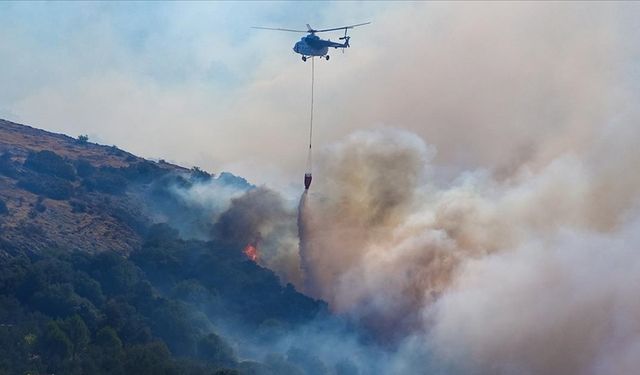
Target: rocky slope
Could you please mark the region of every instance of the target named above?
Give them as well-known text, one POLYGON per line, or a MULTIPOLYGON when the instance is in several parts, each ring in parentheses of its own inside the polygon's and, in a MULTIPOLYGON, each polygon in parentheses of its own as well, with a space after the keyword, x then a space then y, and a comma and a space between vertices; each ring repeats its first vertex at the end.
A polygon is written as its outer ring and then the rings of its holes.
MULTIPOLYGON (((92 252, 111 250, 126 254, 139 247, 146 228, 154 222, 163 220, 167 213, 157 209, 157 201, 170 200, 171 196, 163 196, 163 189, 168 187, 169 182, 189 183, 189 179, 213 177, 197 168, 191 170, 162 161, 156 162, 144 159, 112 146, 105 146, 60 134, 56 134, 0 119, 0 257, 12 254, 36 252, 46 249, 59 248, 92 252)), ((236 178, 228 174, 222 174, 226 178, 236 178)))

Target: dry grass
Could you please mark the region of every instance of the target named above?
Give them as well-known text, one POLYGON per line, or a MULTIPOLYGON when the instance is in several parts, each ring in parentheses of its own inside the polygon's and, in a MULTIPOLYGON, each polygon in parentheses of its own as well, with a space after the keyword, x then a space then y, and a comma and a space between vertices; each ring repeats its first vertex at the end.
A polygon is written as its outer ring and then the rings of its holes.
MULTIPOLYGON (((141 235, 113 214, 115 208, 145 216, 145 210, 140 195, 144 190, 137 189, 118 196, 94 192, 71 199, 81 203, 85 210, 74 210, 70 200, 54 200, 44 198, 18 187, 16 180, 0 174, 0 198, 5 202, 9 212, 7 215, 0 215, 0 256, 18 252, 35 252, 55 248, 93 252, 106 251, 115 251, 126 254, 140 245, 142 240, 141 235)), ((114 147, 88 143, 82 144, 75 139, 61 134, 56 134, 6 121, 0 119, 0 154, 9 151, 14 161, 22 164, 29 153, 44 150, 50 150, 68 160, 86 159, 95 167, 108 166, 118 168, 145 160, 114 147)), ((179 170, 185 169, 168 163, 159 163, 160 168, 179 170)), ((77 188, 80 184, 78 181, 74 183, 77 188)))

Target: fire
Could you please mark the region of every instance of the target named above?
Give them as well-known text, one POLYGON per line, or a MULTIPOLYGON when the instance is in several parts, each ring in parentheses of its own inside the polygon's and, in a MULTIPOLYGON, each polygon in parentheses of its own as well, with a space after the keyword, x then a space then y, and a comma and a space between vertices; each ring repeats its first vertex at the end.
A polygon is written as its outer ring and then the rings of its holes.
POLYGON ((244 248, 243 252, 247 257, 249 259, 252 261, 257 262, 259 254, 256 245, 250 243, 244 248))

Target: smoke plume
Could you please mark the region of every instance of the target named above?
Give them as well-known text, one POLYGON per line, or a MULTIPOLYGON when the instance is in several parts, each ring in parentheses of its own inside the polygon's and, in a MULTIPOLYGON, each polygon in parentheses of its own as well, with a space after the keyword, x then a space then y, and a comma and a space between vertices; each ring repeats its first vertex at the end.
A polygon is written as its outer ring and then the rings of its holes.
POLYGON ((430 317, 435 323, 430 337, 436 345, 440 356, 461 366, 465 372, 483 374, 633 374, 639 366, 640 320, 640 306, 635 295, 640 283, 640 259, 637 252, 640 241, 640 221, 635 219, 613 233, 597 234, 576 230, 563 231, 549 241, 531 241, 514 250, 467 262, 460 271, 455 284, 437 303, 430 317))
MULTIPOLYGON (((640 212, 640 158, 637 101, 637 73, 632 73, 634 46, 626 39, 628 26, 622 13, 637 13, 637 8, 608 4, 518 4, 409 6, 389 13, 363 44, 377 47, 352 51, 361 65, 323 77, 325 87, 350 88, 349 100, 326 89, 324 118, 319 144, 335 140, 315 157, 313 187, 300 198, 298 210, 279 195, 263 188, 234 197, 216 225, 222 237, 258 242, 259 262, 309 295, 328 301, 331 310, 375 337, 388 351, 383 360, 388 373, 549 374, 627 374, 640 367, 640 305, 634 301, 639 284, 640 212), (379 123, 409 129, 387 128, 351 131, 379 123)), ((245 123, 261 123, 258 119, 279 117, 251 115, 245 123)), ((301 80, 276 81, 288 90, 301 80)), ((296 132, 276 132, 280 140, 296 132)))
POLYGON ((529 13, 494 7, 489 17, 483 12, 451 12, 455 19, 443 33, 427 37, 438 52, 419 56, 424 75, 407 66, 412 60, 404 60, 389 73, 376 75, 406 88, 406 100, 374 101, 379 90, 357 95, 373 110, 356 116, 377 118, 409 128, 412 132, 388 129, 357 132, 330 146, 318 157, 313 188, 300 205, 302 290, 329 302, 332 310, 356 323, 396 350, 399 373, 424 373, 513 374, 604 374, 633 373, 639 367, 640 309, 633 292, 638 288, 640 201, 640 176, 636 171, 640 162, 638 118, 636 86, 622 77, 635 77, 629 69, 622 29, 614 25, 620 10, 608 7, 527 6, 529 13), (587 24, 591 26, 581 40, 565 37, 567 31, 587 24), (533 19, 544 19, 548 27, 534 34, 533 19), (512 25, 517 34, 502 32, 503 25, 512 25), (424 359, 416 368, 411 352, 424 359))
MULTIPOLYGON (((320 360, 337 363, 344 351, 359 353, 357 368, 396 373, 544 374, 594 374, 631 373, 640 364, 637 359, 640 325, 640 306, 633 297, 640 284, 640 258, 636 255, 640 242, 640 178, 633 172, 640 159, 640 151, 634 146, 640 131, 632 125, 636 115, 630 110, 602 128, 598 137, 584 151, 570 150, 535 169, 523 162, 506 177, 484 168, 467 171, 450 180, 437 177, 436 149, 414 133, 390 128, 357 132, 323 150, 318 157, 313 188, 302 193, 297 210, 278 193, 263 187, 228 194, 227 203, 211 205, 217 212, 210 236, 239 246, 255 244, 260 254, 257 262, 275 271, 283 282, 289 282, 311 296, 326 300, 332 310, 387 349, 362 343, 352 332, 324 328, 292 333, 274 348, 285 354, 305 342, 315 342, 311 349, 320 360)), ((180 192, 192 202, 201 201, 201 184, 180 192)))
POLYGON ((357 133, 326 150, 319 165, 314 193, 302 198, 300 210, 301 258, 304 272, 302 290, 328 301, 333 311, 348 316, 384 340, 399 343, 410 338, 433 350, 434 358, 463 372, 516 374, 623 373, 640 364, 635 356, 640 336, 640 305, 633 302, 640 260, 635 252, 640 244, 638 205, 640 181, 635 173, 629 173, 640 160, 640 153, 632 147, 638 131, 622 123, 609 128, 587 153, 567 152, 535 172, 523 164, 508 179, 497 178, 485 170, 470 171, 441 187, 429 178, 433 150, 412 133, 394 130, 357 133), (616 150, 607 154, 599 153, 604 149, 616 150))
POLYGON ((275 271, 283 281, 299 284, 301 276, 298 252, 298 245, 295 213, 289 208, 279 194, 264 187, 260 187, 247 191, 242 195, 231 200, 229 208, 221 214, 214 226, 213 237, 222 239, 234 245, 239 245, 243 246, 249 244, 256 246, 258 253, 258 262, 263 265, 275 271))

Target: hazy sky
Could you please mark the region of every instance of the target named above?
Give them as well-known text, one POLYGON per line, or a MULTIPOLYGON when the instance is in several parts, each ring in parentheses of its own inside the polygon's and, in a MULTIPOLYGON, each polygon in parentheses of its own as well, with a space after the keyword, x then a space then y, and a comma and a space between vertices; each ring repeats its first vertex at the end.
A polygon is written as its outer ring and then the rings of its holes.
POLYGON ((511 159, 536 159, 554 151, 546 140, 549 136, 571 138, 578 148, 590 136, 574 129, 590 128, 579 115, 590 102, 605 103, 612 92, 601 90, 613 81, 637 82, 637 27, 634 23, 640 7, 636 4, 443 3, 257 2, 13 3, 0 3, 0 118, 74 136, 87 133, 93 141, 114 145, 149 158, 161 158, 188 166, 197 165, 213 172, 227 170, 281 188, 299 185, 304 169, 309 106, 309 63, 304 64, 290 48, 302 35, 250 29, 254 25, 303 29, 307 22, 318 28, 369 21, 373 24, 352 31, 352 47, 344 54, 331 50, 332 60, 316 63, 316 145, 319 149, 359 128, 398 127, 414 131, 437 149, 437 160, 462 168, 479 167, 509 170, 511 159))
MULTIPOLYGON (((250 209, 250 218, 261 217, 260 245, 266 265, 311 295, 328 301, 332 310, 347 315, 377 332, 410 338, 414 335, 459 374, 630 374, 640 368, 640 305, 636 301, 640 271, 640 147, 640 66, 640 2, 550 2, 200 3, 0 3, 0 117, 71 135, 88 134, 93 141, 115 145, 141 155, 214 171, 228 170, 256 182, 300 194, 305 165, 308 129, 310 66, 290 49, 300 35, 250 29, 252 25, 299 28, 308 23, 319 28, 370 21, 374 23, 352 31, 351 49, 316 63, 315 154, 314 186, 303 197, 300 211, 270 210, 270 201, 250 209)), ((206 186, 183 193, 205 206, 222 192, 206 186)), ((239 225, 238 231, 255 230, 249 225, 239 225)))

